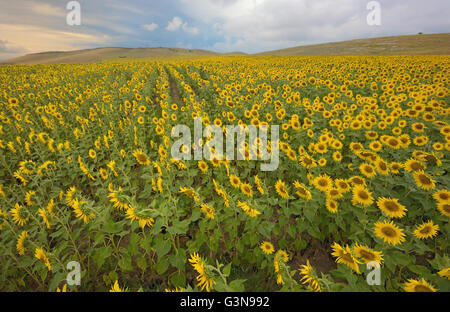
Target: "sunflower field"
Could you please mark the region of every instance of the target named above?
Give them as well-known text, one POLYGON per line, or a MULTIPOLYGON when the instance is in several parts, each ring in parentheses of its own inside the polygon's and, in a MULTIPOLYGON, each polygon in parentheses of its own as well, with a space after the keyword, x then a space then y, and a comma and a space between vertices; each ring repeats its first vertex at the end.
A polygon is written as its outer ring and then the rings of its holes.
MULTIPOLYGON (((450 56, 334 57, 267 57, 218 56, 160 58, 85 64, 31 65, 0 65, 0 291, 417 291, 450 291, 449 227, 450 205, 450 125, 450 56), (171 157, 172 127, 181 124, 192 126, 196 117, 201 117, 204 127, 213 124, 222 128, 226 136, 225 125, 280 126, 279 165, 275 171, 261 171, 259 160, 229 160, 214 157, 210 160, 178 160, 171 157), (370 266, 374 262, 379 264, 380 282, 369 284, 370 266), (74 263, 79 265, 79 283, 69 283, 74 263)), ((261 142, 255 141, 237 147, 247 154, 261 142)), ((201 143, 205 149, 211 137, 206 135, 201 143)))

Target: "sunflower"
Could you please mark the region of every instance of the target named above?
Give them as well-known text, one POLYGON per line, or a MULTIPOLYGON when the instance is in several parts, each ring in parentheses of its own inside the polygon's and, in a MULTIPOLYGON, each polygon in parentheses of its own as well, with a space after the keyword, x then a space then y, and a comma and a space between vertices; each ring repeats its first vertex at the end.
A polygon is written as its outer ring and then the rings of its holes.
POLYGON ((260 247, 263 252, 268 255, 273 253, 274 251, 274 246, 269 242, 267 241, 265 241, 261 243, 260 247))
POLYGON ((241 183, 240 178, 235 175, 231 174, 229 178, 230 180, 231 185, 236 188, 239 188, 241 183))
POLYGON ((19 164, 19 170, 25 174, 31 174, 34 172, 35 168, 35 164, 33 161, 29 160, 25 161, 21 161, 19 164))
POLYGON ((42 248, 36 248, 35 253, 35 257, 39 260, 45 264, 49 272, 50 270, 51 272, 51 265, 48 257, 45 252, 42 248))
POLYGON ((406 282, 404 284, 404 290, 408 292, 436 292, 436 289, 430 284, 422 278, 419 282, 419 280, 410 279, 406 282))
POLYGON ((400 148, 402 144, 401 140, 396 138, 397 137, 389 137, 384 143, 388 146, 393 149, 398 149, 400 148))
POLYGON ((329 197, 331 199, 338 199, 343 197, 343 195, 338 188, 334 187, 330 188, 329 188, 327 192, 327 197, 329 197))
POLYGON ((139 213, 134 206, 130 205, 126 211, 127 216, 126 219, 130 219, 131 223, 136 220, 138 221, 140 227, 143 229, 147 226, 151 228, 152 227, 154 223, 154 219, 148 216, 144 216, 139 213))
POLYGON ((343 194, 348 192, 352 189, 351 188, 349 184, 346 180, 342 179, 336 179, 335 182, 335 184, 338 190, 343 194))
POLYGON ((404 169, 409 172, 425 170, 426 168, 426 167, 423 163, 411 158, 406 161, 404 165, 404 169))
POLYGON ((297 190, 295 194, 300 197, 307 199, 307 200, 311 200, 312 197, 310 192, 305 185, 304 185, 297 181, 294 181, 293 185, 297 190))
POLYGON ((369 148, 376 152, 381 150, 382 148, 382 146, 381 142, 376 140, 377 141, 373 141, 369 144, 369 148))
POLYGON ((90 149, 89 152, 89 156, 93 159, 97 158, 96 157, 96 151, 94 149, 90 149))
POLYGON ((306 265, 301 265, 299 271, 298 269, 299 274, 304 276, 299 280, 303 283, 301 284, 307 285, 308 289, 315 292, 321 292, 321 288, 319 280, 312 266, 310 264, 308 259, 306 265))
POLYGON ((375 161, 375 165, 378 172, 383 175, 386 176, 389 174, 389 169, 388 165, 383 159, 379 158, 375 161))
POLYGON ((252 198, 253 194, 252 188, 250 184, 246 183, 242 183, 240 187, 242 193, 247 196, 251 198, 252 198))
POLYGON ((198 167, 201 171, 205 173, 206 172, 208 171, 208 166, 205 161, 201 160, 198 163, 198 167))
POLYGON ((151 162, 150 161, 146 155, 139 149, 140 150, 135 150, 132 155, 135 157, 139 164, 144 165, 150 165, 151 162))
POLYGON ((264 195, 264 188, 263 190, 261 182, 257 175, 255 175, 254 178, 257 189, 260 193, 262 195, 264 195))
POLYGON ((445 268, 439 271, 438 274, 439 276, 444 277, 445 277, 450 280, 450 267, 446 267, 448 268, 445 268))
POLYGON ((17 240, 16 246, 17 252, 18 250, 19 255, 24 255, 25 253, 25 251, 24 242, 28 235, 28 232, 26 231, 22 231, 17 240))
POLYGON ((435 181, 427 174, 423 172, 425 171, 415 171, 413 174, 414 179, 418 187, 420 187, 425 190, 431 190, 435 188, 435 181))
POLYGON ((198 195, 193 189, 185 187, 180 187, 179 193, 183 194, 193 199, 194 199, 197 203, 200 199, 198 195))
POLYGON ((212 219, 216 218, 215 217, 215 212, 214 208, 207 204, 203 203, 202 205, 201 203, 201 210, 203 210, 206 214, 207 218, 212 219))
POLYGON ((310 169, 318 166, 317 165, 317 164, 313 158, 307 155, 303 155, 300 159, 300 164, 304 167, 308 169, 310 169))
POLYGON ((237 205, 249 216, 252 218, 256 217, 258 215, 262 213, 256 209, 251 207, 251 206, 244 202, 238 201, 237 205))
POLYGON ((379 264, 383 263, 383 256, 382 252, 377 251, 373 250, 368 247, 367 246, 356 243, 354 247, 353 246, 353 251, 357 257, 361 259, 367 264, 374 261, 379 263, 379 264))
POLYGON ((196 279, 198 280, 197 286, 202 288, 200 289, 202 290, 206 289, 207 293, 208 292, 212 289, 213 289, 213 285, 217 283, 214 281, 214 277, 210 271, 209 271, 208 267, 203 259, 196 253, 190 255, 190 259, 188 259, 190 263, 193 267, 195 271, 199 274, 196 279))
POLYGON ((314 177, 313 183, 316 188, 323 192, 327 192, 330 187, 331 189, 333 183, 331 179, 328 175, 324 174, 323 174, 319 176, 315 178, 314 177))
POLYGON ((105 180, 108 179, 108 174, 107 170, 103 169, 105 168, 100 168, 100 175, 104 181, 105 180))
POLYGON ((366 186, 366 183, 364 178, 358 176, 354 176, 348 179, 348 180, 354 187, 357 186, 366 186))
POLYGON ((374 199, 371 194, 365 187, 361 186, 356 186, 353 188, 352 199, 352 204, 355 205, 360 204, 364 206, 368 206, 372 204, 374 200, 374 199))
POLYGON ((377 205, 379 209, 383 211, 388 217, 395 218, 401 218, 405 216, 406 214, 407 209, 402 204, 398 203, 398 199, 387 198, 383 197, 379 197, 377 201, 377 205))
POLYGON ((84 206, 88 203, 86 201, 82 200, 79 201, 78 198, 72 199, 71 206, 77 218, 81 220, 86 224, 92 219, 96 217, 95 216, 94 213, 89 211, 89 208, 84 206))
POLYGON ((395 174, 399 174, 401 168, 402 168, 405 166, 401 163, 397 162, 393 162, 389 165, 391 173, 395 174))
POLYGON ((391 221, 389 222, 386 221, 382 222, 376 222, 374 226, 374 229, 376 236, 382 239, 386 242, 393 245, 397 245, 403 243, 405 240, 405 235, 401 229, 399 228, 391 221))
POLYGON ((118 280, 116 280, 109 291, 110 292, 124 292, 124 288, 123 290, 119 285, 118 280))
POLYGON ((25 210, 23 206, 17 203, 16 203, 14 207, 9 211, 11 212, 13 221, 21 227, 23 227, 29 220, 29 212, 25 210))
POLYGON ((440 213, 445 216, 450 217, 450 203, 446 202, 438 202, 437 204, 437 208, 440 213))
POLYGON ((377 175, 375 169, 372 165, 366 163, 362 163, 359 168, 359 169, 362 174, 368 178, 371 178, 377 175))
POLYGON ((438 190, 433 194, 433 198, 438 202, 450 203, 450 191, 448 190, 438 190))
POLYGON ((349 267, 357 273, 360 274, 359 265, 361 262, 356 259, 352 253, 348 245, 345 246, 345 248, 341 246, 337 243, 336 242, 331 246, 333 250, 332 256, 336 257, 336 262, 338 263, 342 263, 349 267))
POLYGON ((287 188, 286 190, 285 182, 279 179, 276 183, 275 187, 276 191, 282 198, 287 199, 289 198, 289 194, 287 188))
POLYGON ((338 206, 337 202, 332 199, 328 197, 326 199, 326 207, 329 212, 333 213, 337 213, 338 211, 338 206))
POLYGON ((439 231, 439 226, 434 224, 432 220, 429 221, 420 225, 415 229, 413 233, 417 238, 421 239, 425 239, 432 238, 437 235, 438 229, 439 231))

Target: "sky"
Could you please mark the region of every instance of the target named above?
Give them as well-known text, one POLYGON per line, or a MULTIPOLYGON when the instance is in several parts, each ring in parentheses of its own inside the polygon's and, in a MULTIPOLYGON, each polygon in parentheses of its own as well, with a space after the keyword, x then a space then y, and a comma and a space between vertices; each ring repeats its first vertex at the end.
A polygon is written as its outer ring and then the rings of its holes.
POLYGON ((66 20, 69 13, 73 20, 75 10, 73 6, 67 7, 69 0, 0 0, 0 60, 31 53, 50 51, 63 51, 102 47, 175 47, 205 49, 220 52, 240 52, 253 53, 302 45, 395 35, 404 35, 421 33, 450 33, 450 0, 381 0, 377 1, 359 0, 142 0, 78 0, 80 7, 80 25, 69 25, 66 20), (368 15, 372 17, 379 16, 379 25, 368 25, 368 15), (379 9, 369 5, 368 9, 369 2, 378 2, 379 9))

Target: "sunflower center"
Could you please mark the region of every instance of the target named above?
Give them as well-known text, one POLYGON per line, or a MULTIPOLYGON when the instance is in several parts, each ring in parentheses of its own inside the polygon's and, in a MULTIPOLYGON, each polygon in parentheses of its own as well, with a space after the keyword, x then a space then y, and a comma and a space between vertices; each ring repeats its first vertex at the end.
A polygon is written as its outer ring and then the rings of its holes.
POLYGON ((352 256, 350 256, 352 255, 348 253, 344 253, 341 258, 346 262, 351 263, 355 262, 354 261, 352 256))
POLYGON ((421 183, 426 185, 431 184, 431 180, 426 176, 422 174, 420 176, 419 174, 419 179, 421 183))
POLYGON ((399 210, 399 207, 395 202, 391 201, 386 201, 384 207, 385 205, 386 209, 392 212, 395 212, 399 210))
POLYGON ((389 237, 395 237, 396 235, 396 231, 389 227, 383 227, 381 230, 381 232, 385 235, 389 237))
POLYGON ((430 226, 426 226, 420 230, 420 233, 423 234, 429 234, 431 232, 431 228, 430 226))
POLYGON ((416 285, 414 288, 415 291, 418 292, 432 292, 432 290, 428 287, 424 285, 416 285))
POLYGON ((373 260, 375 259, 375 255, 372 253, 365 250, 360 250, 360 253, 361 257, 367 260, 373 260))
POLYGON ((366 200, 370 197, 369 196, 365 191, 360 191, 359 190, 358 195, 361 199, 366 200))

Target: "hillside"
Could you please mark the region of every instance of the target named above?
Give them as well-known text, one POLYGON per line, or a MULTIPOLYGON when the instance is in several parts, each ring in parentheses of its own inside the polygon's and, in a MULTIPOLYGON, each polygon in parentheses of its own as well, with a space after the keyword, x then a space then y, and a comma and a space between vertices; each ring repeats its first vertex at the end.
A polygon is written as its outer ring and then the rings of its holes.
MULTIPOLYGON (((418 55, 445 54, 450 54, 450 33, 444 34, 430 34, 399 36, 386 37, 362 39, 294 47, 285 49, 270 51, 254 54, 255 55, 294 56, 319 55, 418 55)), ((1 64, 44 64, 67 63, 85 63, 100 62, 113 59, 139 58, 181 55, 247 55, 239 51, 225 54, 206 50, 196 49, 170 48, 159 47, 157 48, 124 48, 112 47, 110 48, 101 48, 61 52, 46 52, 30 54, 12 59, 4 60, 1 64)))
POLYGON ((301 46, 278 50, 270 51, 259 53, 256 55, 292 56, 321 55, 414 55, 450 54, 450 33, 444 34, 430 34, 399 36, 386 37, 362 39, 347 41, 301 46))
POLYGON ((111 48, 101 48, 81 50, 62 52, 46 52, 30 54, 0 62, 0 64, 44 64, 67 63, 82 63, 101 62, 109 59, 118 58, 135 58, 154 57, 180 55, 215 55, 220 53, 205 50, 197 49, 169 48, 160 47, 156 48, 119 48, 113 47, 111 48))

